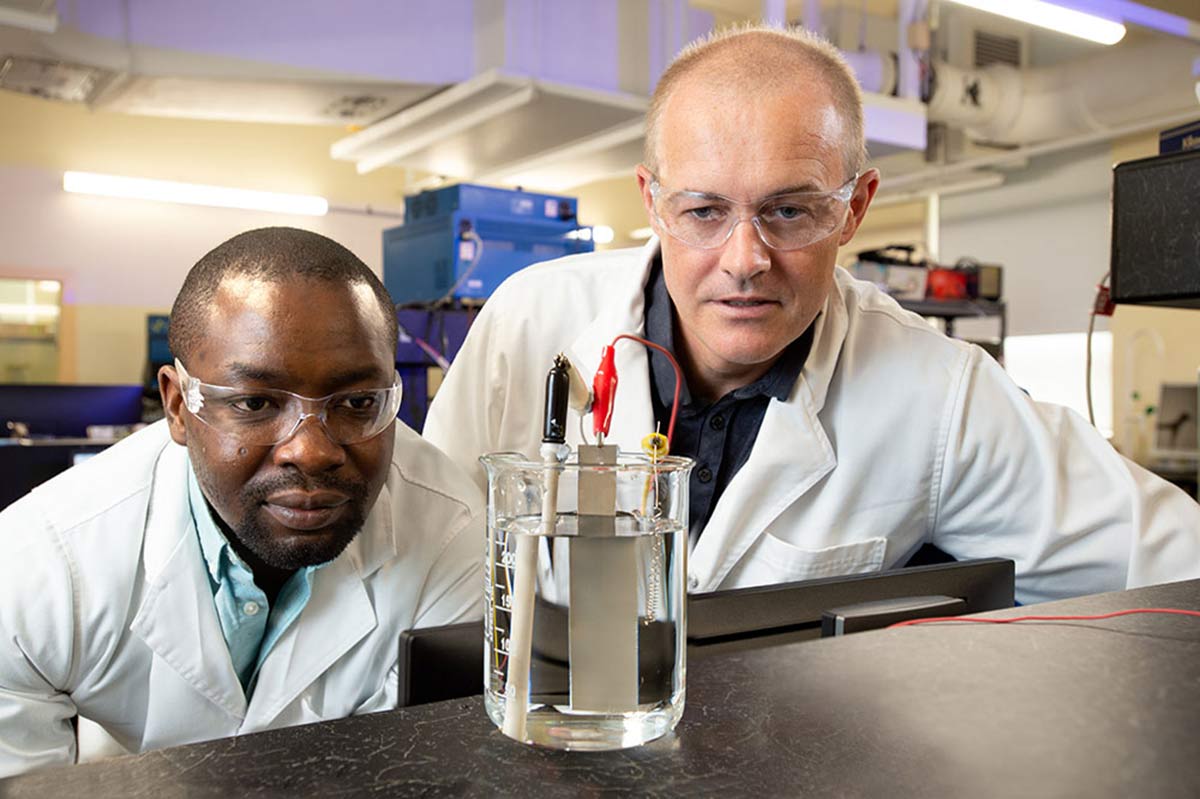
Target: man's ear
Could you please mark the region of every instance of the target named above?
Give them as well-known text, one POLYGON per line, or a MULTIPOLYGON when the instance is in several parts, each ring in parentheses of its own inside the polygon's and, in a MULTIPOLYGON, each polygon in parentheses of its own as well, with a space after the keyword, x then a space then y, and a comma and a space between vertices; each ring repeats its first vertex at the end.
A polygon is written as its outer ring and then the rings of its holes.
POLYGON ((187 434, 183 419, 184 403, 184 397, 179 376, 173 366, 165 365, 159 368, 157 376, 160 394, 172 439, 178 444, 187 446, 187 434))
POLYGON ((660 239, 664 236, 658 226, 657 220, 653 211, 653 197, 650 188, 654 178, 648 167, 640 163, 636 169, 636 177, 650 227, 660 239))
POLYGON ((849 213, 839 237, 839 247, 847 244, 853 237, 865 217, 868 208, 880 185, 880 172, 872 167, 862 174, 859 179, 849 202, 849 213))

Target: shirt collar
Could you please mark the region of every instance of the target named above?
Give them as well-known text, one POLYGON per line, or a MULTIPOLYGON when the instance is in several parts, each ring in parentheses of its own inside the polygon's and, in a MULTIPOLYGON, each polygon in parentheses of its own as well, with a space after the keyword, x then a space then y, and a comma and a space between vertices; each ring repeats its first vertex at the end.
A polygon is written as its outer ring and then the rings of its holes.
POLYGON ((226 576, 222 566, 222 557, 231 567, 250 573, 249 569, 233 550, 212 515, 212 511, 200 487, 189 458, 188 469, 188 497, 192 520, 198 536, 202 552, 210 578, 214 586, 219 585, 226 576))
MULTIPOLYGON (((648 340, 661 346, 674 354, 673 333, 673 305, 668 294, 662 267, 661 254, 656 254, 653 258, 645 292, 645 333, 648 340)), ((675 385, 675 373, 669 362, 658 353, 649 350, 648 355, 651 367, 651 374, 658 397, 666 399, 673 396, 675 385)), ((690 406, 692 401, 686 378, 681 376, 680 394, 680 407, 690 406)))
MULTIPOLYGON (((803 368, 812 345, 815 325, 815 320, 803 334, 788 345, 767 372, 755 381, 729 393, 735 399, 746 399, 757 396, 772 397, 781 401, 787 400, 803 368)), ((660 252, 654 256, 645 292, 645 332, 648 339, 674 353, 674 322, 673 305, 666 287, 660 252)), ((674 395, 675 372, 665 358, 650 355, 652 377, 658 396, 666 400, 674 395)), ((687 407, 693 405, 685 377, 680 388, 680 407, 687 407)))

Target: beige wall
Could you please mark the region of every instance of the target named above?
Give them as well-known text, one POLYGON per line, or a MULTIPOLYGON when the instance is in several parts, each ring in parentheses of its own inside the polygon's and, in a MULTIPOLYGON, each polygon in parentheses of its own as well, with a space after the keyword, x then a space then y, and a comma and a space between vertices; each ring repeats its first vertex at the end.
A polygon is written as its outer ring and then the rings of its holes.
POLYGON ((59 360, 65 361, 63 371, 72 370, 73 376, 69 382, 89 384, 141 383, 146 359, 146 317, 150 314, 166 314, 170 308, 115 306, 74 306, 77 329, 87 333, 82 336, 77 336, 65 346, 59 360))
POLYGON ((643 241, 631 239, 630 232, 650 224, 643 207, 635 176, 631 172, 629 176, 597 181, 566 192, 578 198, 581 223, 592 225, 608 225, 614 229, 614 240, 611 245, 598 247, 598 250, 639 245, 643 241))
POLYGON ((399 221, 388 217, 334 212, 321 219, 74 196, 60 191, 61 171, 79 170, 325 196, 334 205, 402 210, 407 175, 404 169, 385 168, 361 177, 350 163, 331 160, 328 146, 347 132, 341 128, 166 119, 90 111, 84 107, 0 92, 0 241, 4 241, 0 273, 6 276, 62 279, 64 286, 63 322, 59 342, 59 379, 69 383, 140 383, 145 355, 145 315, 167 310, 188 267, 209 248, 241 230, 268 224, 288 224, 319 231, 345 243, 377 271, 381 271, 381 231, 399 221))
POLYGON ((392 166, 359 176, 352 162, 334 161, 329 155, 330 144, 347 133, 342 127, 249 123, 172 119, 90 111, 84 106, 44 100, 0 91, 0 164, 39 167, 53 171, 78 170, 282 192, 319 194, 333 203, 403 208, 406 171, 392 166))

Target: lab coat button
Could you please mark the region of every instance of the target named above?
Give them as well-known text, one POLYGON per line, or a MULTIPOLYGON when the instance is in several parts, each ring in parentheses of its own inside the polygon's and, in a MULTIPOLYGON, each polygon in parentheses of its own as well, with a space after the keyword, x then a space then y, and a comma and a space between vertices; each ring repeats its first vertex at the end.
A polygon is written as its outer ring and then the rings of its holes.
POLYGON ((693 575, 688 578, 688 589, 692 591, 696 590, 699 586, 699 579, 693 575))
POLYGON ((259 604, 253 601, 248 601, 243 606, 243 611, 246 615, 251 616, 257 615, 260 609, 259 604))

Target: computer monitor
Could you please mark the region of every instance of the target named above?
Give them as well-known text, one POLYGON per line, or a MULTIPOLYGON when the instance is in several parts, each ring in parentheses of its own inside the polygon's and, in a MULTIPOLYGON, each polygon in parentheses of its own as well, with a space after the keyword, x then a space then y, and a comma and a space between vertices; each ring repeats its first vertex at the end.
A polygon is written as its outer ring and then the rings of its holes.
POLYGON ((27 428, 31 436, 48 436, 78 438, 86 437, 89 425, 131 425, 141 422, 143 387, 139 385, 14 384, 13 384, 0 385, 0 429, 7 422, 19 422, 27 428))
MULTIPOLYGON (((782 584, 688 595, 688 656, 693 662, 719 652, 764 647, 821 637, 822 615, 829 610, 865 602, 936 595, 963 600, 963 614, 1013 607, 1015 564, 1005 559, 984 559, 782 584)), ((401 633, 399 660, 399 705, 407 706, 480 694, 483 686, 483 622, 473 622, 410 630, 401 633)), ((561 624, 548 626, 562 628, 562 641, 551 642, 549 647, 563 649, 560 659, 565 662, 566 611, 560 608, 561 624)))
POLYGON ((1113 300, 1118 303, 1146 304, 1200 309, 1200 205, 1197 201, 1197 188, 1200 184, 1200 150, 1191 150, 1125 162, 1114 166, 1112 190, 1111 286, 1113 300))

